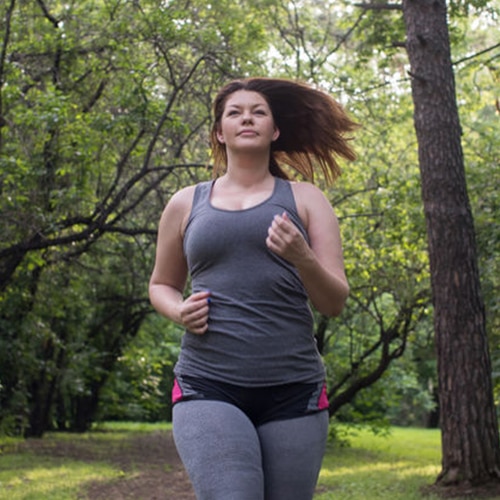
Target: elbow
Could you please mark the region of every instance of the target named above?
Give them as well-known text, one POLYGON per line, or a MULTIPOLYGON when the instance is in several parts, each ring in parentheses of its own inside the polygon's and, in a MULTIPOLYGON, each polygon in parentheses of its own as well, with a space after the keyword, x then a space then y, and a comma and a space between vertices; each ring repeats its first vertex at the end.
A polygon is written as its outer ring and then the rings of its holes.
POLYGON ((148 295, 150 303, 153 307, 153 308, 157 310, 155 296, 156 296, 155 291, 156 287, 155 286, 152 282, 150 282, 148 288, 148 295))
POLYGON ((161 284, 156 280, 154 276, 152 276, 149 282, 148 287, 148 296, 150 303, 154 309, 158 311, 158 307, 161 300, 161 288, 162 288, 161 284))
POLYGON ((346 283, 336 296, 331 298, 323 304, 317 306, 318 312, 325 316, 330 317, 335 317, 339 316, 342 312, 345 306, 350 291, 349 287, 346 283))
POLYGON ((324 313, 326 316, 331 317, 339 317, 343 310, 345 305, 345 300, 344 302, 340 304, 336 304, 332 307, 330 307, 328 311, 324 313))
POLYGON ((345 301, 341 303, 329 304, 329 305, 322 308, 318 308, 318 311, 323 315, 329 317, 335 317, 340 316, 343 310, 345 305, 345 301))
POLYGON ((151 277, 148 284, 148 296, 151 303, 153 303, 153 299, 155 287, 156 284, 153 278, 153 276, 151 276, 151 277))

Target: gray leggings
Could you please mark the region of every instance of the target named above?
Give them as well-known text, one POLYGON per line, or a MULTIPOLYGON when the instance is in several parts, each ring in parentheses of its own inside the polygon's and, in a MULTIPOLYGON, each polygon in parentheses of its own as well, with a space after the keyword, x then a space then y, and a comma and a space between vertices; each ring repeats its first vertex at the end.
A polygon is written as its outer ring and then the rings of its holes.
POLYGON ((328 431, 328 411, 323 411, 296 418, 265 423, 256 428, 249 419, 240 409, 226 402, 204 400, 181 401, 173 407, 173 433, 177 449, 194 487, 198 500, 312 500, 325 449, 328 431))

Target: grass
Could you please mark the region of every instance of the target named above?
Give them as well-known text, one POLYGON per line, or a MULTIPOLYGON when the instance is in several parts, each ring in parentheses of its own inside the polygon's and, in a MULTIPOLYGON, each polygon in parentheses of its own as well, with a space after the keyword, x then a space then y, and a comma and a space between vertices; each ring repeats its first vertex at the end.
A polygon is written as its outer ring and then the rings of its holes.
MULTIPOLYGON (((85 485, 94 481, 110 481, 124 476, 124 472, 103 461, 91 461, 69 460, 64 457, 51 457, 47 455, 37 455, 31 452, 18 449, 23 440, 0 437, 0 500, 74 500, 78 498, 85 485)), ((47 448, 52 445, 56 447, 57 443, 74 440, 85 441, 91 438, 106 441, 110 447, 116 442, 130 437, 131 432, 151 432, 158 429, 167 429, 171 427, 167 424, 152 425, 137 423, 110 423, 98 427, 92 432, 79 435, 67 433, 47 433, 44 439, 47 448)))
MULTIPOLYGON (((315 500, 436 500, 440 497, 433 495, 425 495, 421 493, 422 488, 433 484, 441 469, 441 438, 439 430, 408 428, 391 428, 389 436, 375 435, 367 430, 359 430, 349 436, 350 446, 345 448, 330 446, 324 460, 318 486, 319 494, 315 496, 315 500)), ((500 497, 489 497, 490 500, 499 500, 500 497)), ((467 500, 473 500, 477 497, 467 496, 467 500)))
MULTIPOLYGON (((421 487, 432 484, 440 471, 440 433, 436 430, 401 428, 392 428, 389 435, 375 435, 367 430, 360 430, 349 437, 350 446, 345 448, 330 447, 325 457, 320 477, 318 488, 322 493, 316 496, 317 500, 366 500, 387 499, 394 500, 415 500, 424 498, 420 492, 421 487)), ((438 497, 428 496, 429 500, 438 497)))
POLYGON ((0 500, 65 500, 76 499, 81 488, 88 482, 98 480, 111 480, 120 476, 121 472, 107 464, 98 462, 88 463, 57 458, 35 456, 29 453, 14 453, 0 456, 0 500))
MULTIPOLYGON (((351 445, 343 447, 330 445, 324 460, 315 500, 424 500, 436 500, 437 496, 423 496, 420 491, 422 487, 432 484, 440 470, 440 432, 435 430, 404 428, 392 428, 389 435, 375 435, 367 430, 359 430, 347 436, 351 445)), ((44 455, 37 455, 19 448, 20 440, 0 438, 0 500, 76 500, 87 483, 94 481, 110 481, 123 476, 123 472, 105 462, 88 462, 44 455)), ((65 434, 48 434, 44 439, 55 443, 63 441, 97 439, 106 441, 110 446, 129 437, 131 433, 150 432, 171 428, 168 424, 113 423, 100 426, 91 432, 83 435, 65 434)))

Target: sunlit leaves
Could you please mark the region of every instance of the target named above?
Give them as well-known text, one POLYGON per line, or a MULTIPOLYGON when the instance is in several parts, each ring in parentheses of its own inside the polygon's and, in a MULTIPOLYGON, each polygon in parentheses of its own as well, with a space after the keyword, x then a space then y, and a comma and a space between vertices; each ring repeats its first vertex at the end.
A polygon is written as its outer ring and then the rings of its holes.
MULTIPOLYGON (((57 398, 65 400, 58 416, 65 425, 76 425, 72 409, 88 400, 90 413, 98 391, 127 341, 136 334, 142 319, 150 310, 145 291, 152 263, 157 222, 168 196, 181 186, 209 175, 208 169, 195 169, 208 163, 208 120, 214 89, 234 75, 252 71, 264 46, 265 34, 259 15, 263 12, 232 2, 158 2, 143 0, 134 2, 104 1, 62 2, 48 0, 40 2, 18 2, 10 21, 11 38, 5 42, 6 55, 2 78, 2 124, 0 144, 2 235, 1 285, 8 295, 1 304, 2 332, 12 332, 12 343, 24 350, 24 359, 7 379, 0 368, 2 409, 9 411, 15 394, 25 395, 23 413, 33 415, 45 404, 53 404, 57 398), (26 380, 22 388, 15 389, 16 379, 26 380)), ((30 432, 41 433, 49 422, 37 422, 30 432)))
MULTIPOLYGON (((287 76, 314 83, 341 101, 361 127, 354 138, 359 160, 343 166, 343 175, 334 187, 325 191, 339 215, 351 295, 343 315, 328 325, 325 356, 332 381, 338 380, 355 365, 359 376, 375 368, 381 353, 359 360, 398 319, 398 313, 413 304, 408 335, 407 357, 400 363, 406 377, 386 374, 384 399, 394 386, 402 397, 413 392, 418 376, 427 397, 422 366, 432 363, 429 336, 429 282, 426 243, 407 68, 401 12, 367 12, 349 2, 273 1, 118 1, 45 1, 48 17, 37 2, 17 2, 3 75, 0 168, 1 249, 20 248, 20 254, 13 253, 11 282, 0 302, 0 320, 4 357, 21 353, 24 359, 7 374, 0 363, 0 403, 26 411, 28 383, 36 368, 59 366, 61 394, 68 400, 91 393, 91 384, 106 377, 111 369, 102 364, 110 352, 119 360, 120 372, 107 389, 108 402, 132 387, 133 393, 148 392, 145 414, 158 412, 158 377, 165 377, 176 351, 169 341, 163 346, 152 345, 151 339, 161 339, 163 323, 148 323, 137 342, 120 358, 122 348, 135 333, 131 329, 120 339, 120 319, 104 321, 107 312, 125 315, 128 310, 150 311, 146 296, 146 285, 152 265, 156 225, 164 204, 176 189, 209 177, 208 130, 212 97, 222 83, 241 75, 287 76), (57 365, 52 353, 41 349, 50 341, 73 361, 57 365), (60 243, 22 253, 25 244, 71 238, 60 243)), ((498 114, 495 105, 495 89, 498 83, 497 51, 486 52, 480 59, 465 59, 495 43, 490 17, 473 26, 468 19, 453 20, 456 72, 469 186, 475 213, 486 301, 494 325, 498 320, 497 297, 498 285, 498 208, 494 177, 497 163, 498 114)), ((364 394, 364 408, 378 409, 374 402, 381 391, 364 394)), ((177 343, 178 332, 164 331, 177 343)), ((401 336, 394 339, 395 348, 401 343, 401 336)))

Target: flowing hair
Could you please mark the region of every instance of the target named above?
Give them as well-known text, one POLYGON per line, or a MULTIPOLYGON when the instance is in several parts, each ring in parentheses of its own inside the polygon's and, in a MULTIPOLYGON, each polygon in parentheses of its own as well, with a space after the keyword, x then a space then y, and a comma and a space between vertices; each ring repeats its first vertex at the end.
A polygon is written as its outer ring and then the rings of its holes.
POLYGON ((357 124, 348 117, 342 106, 329 95, 306 84, 284 79, 262 78, 257 77, 232 81, 223 87, 216 96, 213 106, 214 120, 210 136, 212 155, 214 162, 214 175, 220 174, 227 166, 227 156, 225 145, 220 143, 217 137, 227 99, 233 93, 240 90, 253 91, 262 95, 268 103, 276 126, 280 132, 278 139, 271 144, 270 164, 269 169, 274 176, 290 179, 283 166, 289 166, 313 183, 316 165, 320 167, 328 183, 332 183, 340 174, 340 167, 336 158, 340 157, 352 161, 357 157, 349 142, 353 139, 348 135, 357 128, 357 124))

